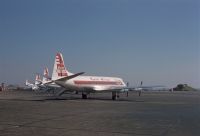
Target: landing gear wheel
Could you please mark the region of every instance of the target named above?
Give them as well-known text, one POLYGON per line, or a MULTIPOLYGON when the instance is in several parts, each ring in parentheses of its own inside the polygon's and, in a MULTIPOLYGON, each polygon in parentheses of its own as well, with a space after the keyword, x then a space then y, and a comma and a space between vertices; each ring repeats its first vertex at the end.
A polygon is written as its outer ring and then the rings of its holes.
POLYGON ((82 99, 87 99, 87 94, 83 94, 82 92, 82 99))
POLYGON ((117 93, 116 92, 112 92, 112 100, 116 100, 117 98, 117 93))
POLYGON ((112 95, 112 100, 116 100, 117 98, 117 96, 116 95, 112 95))

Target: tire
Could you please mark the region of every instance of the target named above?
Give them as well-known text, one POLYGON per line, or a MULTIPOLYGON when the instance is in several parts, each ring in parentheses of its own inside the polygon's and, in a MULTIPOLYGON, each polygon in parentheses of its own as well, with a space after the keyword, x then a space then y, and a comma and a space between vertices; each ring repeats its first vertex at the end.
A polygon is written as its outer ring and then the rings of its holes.
POLYGON ((82 99, 87 99, 87 94, 82 94, 82 99))
POLYGON ((116 100, 116 95, 112 95, 112 100, 116 100))

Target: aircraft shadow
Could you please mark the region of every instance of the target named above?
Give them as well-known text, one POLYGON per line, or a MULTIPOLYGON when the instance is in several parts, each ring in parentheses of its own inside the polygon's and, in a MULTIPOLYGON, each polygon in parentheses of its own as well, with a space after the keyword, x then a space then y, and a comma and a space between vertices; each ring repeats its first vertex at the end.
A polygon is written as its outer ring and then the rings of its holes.
POLYGON ((112 100, 111 98, 99 97, 88 97, 87 99, 83 99, 80 97, 49 97, 43 100, 49 101, 53 101, 53 100, 57 101, 62 100, 70 100, 85 101, 103 101, 118 102, 120 101, 125 102, 144 102, 144 100, 139 100, 124 98, 120 98, 116 100, 112 100))

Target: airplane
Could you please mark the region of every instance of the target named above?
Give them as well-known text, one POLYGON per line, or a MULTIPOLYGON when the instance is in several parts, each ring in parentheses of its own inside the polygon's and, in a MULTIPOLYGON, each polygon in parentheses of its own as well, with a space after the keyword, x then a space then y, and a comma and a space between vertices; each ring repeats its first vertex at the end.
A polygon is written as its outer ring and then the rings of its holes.
POLYGON ((28 82, 30 81, 26 80, 25 85, 29 87, 33 90, 34 90, 34 91, 39 89, 40 88, 36 85, 28 82))
POLYGON ((61 87, 53 82, 52 81, 51 79, 53 79, 49 77, 49 72, 47 67, 45 67, 43 77, 43 79, 40 85, 42 87, 46 87, 46 88, 51 90, 52 89, 56 89, 61 88, 61 87))
POLYGON ((52 80, 49 78, 49 72, 47 67, 45 67, 43 75, 42 84, 44 84, 50 81, 52 80))
POLYGON ((58 85, 52 82, 50 77, 49 76, 49 72, 47 67, 45 67, 42 80, 41 79, 40 74, 36 74, 35 82, 34 84, 29 82, 27 81, 29 80, 26 80, 25 85, 29 87, 33 90, 35 91, 38 90, 48 91, 53 90, 57 90, 55 89, 59 90, 61 87, 58 85))
POLYGON ((110 92, 112 93, 112 99, 115 100, 117 99, 119 93, 129 91, 129 90, 123 80, 123 79, 117 77, 113 77, 95 76, 81 76, 85 73, 83 72, 82 72, 74 74, 68 71, 65 66, 63 57, 61 53, 57 53, 55 59, 55 61, 52 76, 52 82, 53 82, 62 87, 66 89, 66 90, 61 91, 60 94, 67 90, 72 91, 80 92, 82 93, 82 97, 83 99, 87 99, 87 95, 91 93, 110 92))
POLYGON ((31 88, 36 91, 37 90, 47 90, 48 89, 46 85, 44 85, 50 81, 49 76, 48 68, 46 67, 45 67, 42 81, 41 78, 40 74, 36 74, 35 83, 34 84, 29 82, 28 81, 27 79, 25 85, 31 88))
POLYGON ((40 89, 38 85, 41 83, 41 79, 39 74, 36 74, 35 83, 33 84, 34 83, 29 83, 28 80, 26 80, 25 85, 29 87, 33 90, 35 91, 40 89))
POLYGON ((35 85, 40 85, 42 82, 40 74, 36 74, 35 83, 35 85))

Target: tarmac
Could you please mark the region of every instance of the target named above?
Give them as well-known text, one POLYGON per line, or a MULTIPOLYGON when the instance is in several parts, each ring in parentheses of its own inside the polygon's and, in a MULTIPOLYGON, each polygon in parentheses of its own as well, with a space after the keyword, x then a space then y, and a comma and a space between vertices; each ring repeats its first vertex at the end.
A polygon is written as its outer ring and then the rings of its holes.
POLYGON ((4 92, 0 92, 0 136, 200 136, 200 92, 142 92, 141 96, 134 92, 130 93, 128 98, 126 94, 122 94, 119 99, 115 101, 111 100, 111 93, 95 94, 89 95, 89 99, 85 100, 81 99, 81 95, 69 94, 65 94, 61 97, 56 97, 49 93, 43 92, 13 91, 6 91, 4 92))

